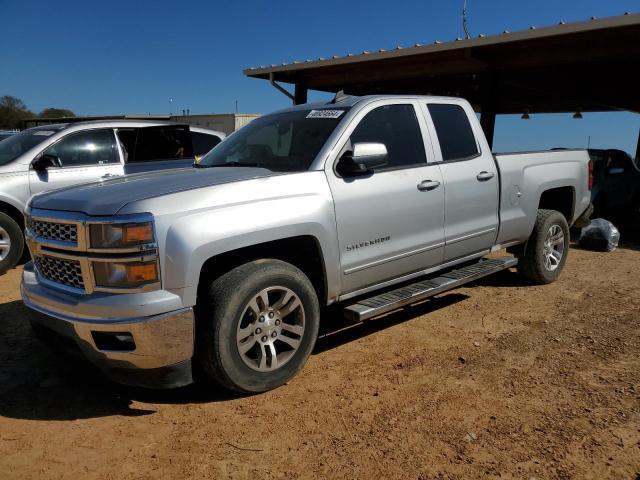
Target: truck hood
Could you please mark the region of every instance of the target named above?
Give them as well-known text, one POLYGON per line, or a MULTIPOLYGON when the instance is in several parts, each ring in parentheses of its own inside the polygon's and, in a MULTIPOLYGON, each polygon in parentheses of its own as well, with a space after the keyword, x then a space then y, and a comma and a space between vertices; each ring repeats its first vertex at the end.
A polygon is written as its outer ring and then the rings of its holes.
POLYGON ((208 187, 221 184, 270 176, 272 172, 266 169, 239 167, 221 167, 201 169, 191 167, 182 169, 178 169, 129 175, 99 182, 66 188, 34 196, 30 207, 48 210, 81 212, 91 216, 103 216, 114 215, 129 203, 188 190, 208 187))

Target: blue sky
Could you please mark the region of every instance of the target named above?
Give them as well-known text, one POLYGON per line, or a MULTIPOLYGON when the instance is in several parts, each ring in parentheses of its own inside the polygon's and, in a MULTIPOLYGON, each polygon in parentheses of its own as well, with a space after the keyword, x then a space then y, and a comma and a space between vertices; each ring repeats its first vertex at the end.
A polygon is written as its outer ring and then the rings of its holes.
MULTIPOLYGON (((460 12, 463 0, 380 1, 357 2, 344 0, 303 1, 277 0, 252 0, 229 2, 183 0, 177 3, 145 0, 76 1, 0 0, 3 47, 3 66, 0 72, 0 93, 19 97, 35 112, 47 107, 69 108, 82 115, 150 113, 163 114, 189 108, 191 113, 232 112, 237 99, 240 111, 264 113, 287 105, 288 100, 264 81, 245 78, 241 71, 247 67, 430 42, 451 40, 462 35, 460 12)), ((499 118, 496 133, 496 150, 586 146, 590 136, 592 146, 621 148, 635 152, 640 115, 623 113, 586 114, 580 122, 569 115, 533 116, 528 122, 512 116, 499 118)), ((534 0, 469 0, 469 26, 472 36, 558 23, 561 19, 568 22, 640 11, 638 0, 534 0)))

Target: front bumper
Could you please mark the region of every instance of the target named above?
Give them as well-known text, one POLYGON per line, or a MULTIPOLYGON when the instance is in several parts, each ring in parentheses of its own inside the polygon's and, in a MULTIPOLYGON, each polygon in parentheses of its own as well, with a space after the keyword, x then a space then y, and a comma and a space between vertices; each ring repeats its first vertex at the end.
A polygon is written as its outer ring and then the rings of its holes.
POLYGON ((158 291, 134 294, 96 294, 80 296, 42 286, 29 262, 24 268, 21 292, 25 305, 35 311, 30 320, 47 330, 72 340, 78 347, 84 356, 101 369, 108 377, 120 383, 153 388, 174 388, 192 383, 191 362, 194 345, 194 316, 192 308, 181 308, 177 296, 165 291, 158 291))

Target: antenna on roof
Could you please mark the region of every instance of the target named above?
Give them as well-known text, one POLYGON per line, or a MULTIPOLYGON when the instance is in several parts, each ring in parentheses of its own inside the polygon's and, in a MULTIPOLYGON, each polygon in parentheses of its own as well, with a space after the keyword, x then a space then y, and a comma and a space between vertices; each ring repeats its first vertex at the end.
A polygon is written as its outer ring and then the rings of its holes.
POLYGON ((464 29, 466 39, 470 39, 471 37, 468 30, 467 23, 467 0, 464 0, 462 15, 463 31, 464 29))

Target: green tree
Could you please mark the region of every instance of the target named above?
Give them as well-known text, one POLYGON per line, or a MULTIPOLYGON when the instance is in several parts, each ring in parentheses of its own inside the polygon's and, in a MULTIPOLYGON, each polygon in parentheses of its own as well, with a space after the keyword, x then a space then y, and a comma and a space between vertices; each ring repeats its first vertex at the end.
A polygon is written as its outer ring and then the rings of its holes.
POLYGON ((32 112, 28 110, 23 101, 15 97, 8 95, 0 96, 0 129, 8 129, 21 128, 23 120, 25 120, 34 116, 32 112))
POLYGON ((70 117, 74 117, 76 116, 74 112, 68 109, 52 108, 48 108, 39 113, 39 117, 44 118, 49 118, 70 117))

